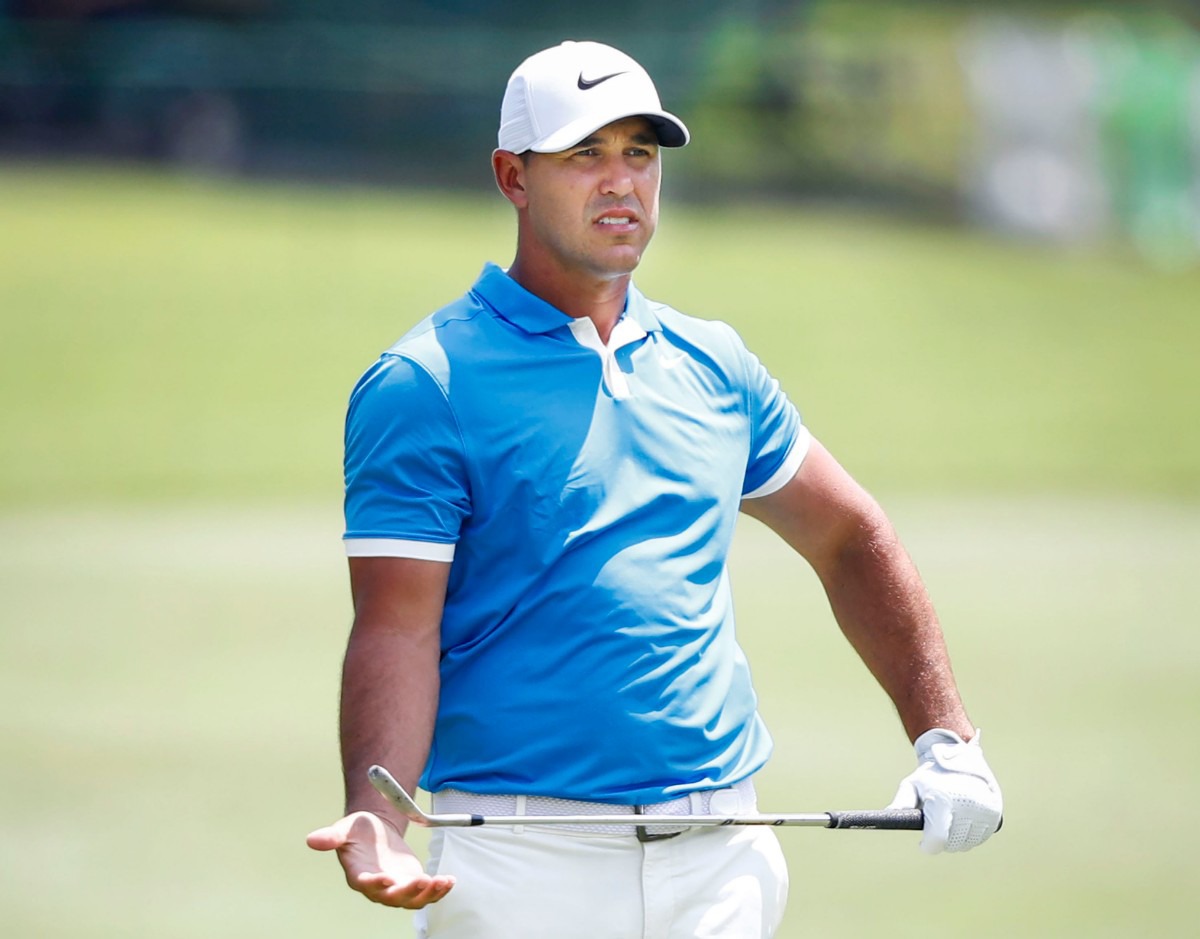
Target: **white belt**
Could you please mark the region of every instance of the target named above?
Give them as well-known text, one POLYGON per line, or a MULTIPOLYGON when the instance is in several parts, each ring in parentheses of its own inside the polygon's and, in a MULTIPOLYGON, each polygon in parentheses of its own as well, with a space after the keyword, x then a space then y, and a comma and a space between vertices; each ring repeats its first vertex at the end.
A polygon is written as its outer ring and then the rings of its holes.
POLYGON ((632 817, 630 826, 572 824, 560 826, 538 826, 542 828, 560 828, 578 832, 635 835, 644 842, 673 837, 687 829, 667 824, 640 826, 633 823, 637 815, 736 815, 753 813, 758 810, 755 789, 752 780, 746 779, 726 788, 696 791, 672 800, 642 805, 617 804, 571 800, 531 795, 481 794, 455 789, 445 789, 431 795, 433 812, 505 816, 607 815, 628 814, 632 817))

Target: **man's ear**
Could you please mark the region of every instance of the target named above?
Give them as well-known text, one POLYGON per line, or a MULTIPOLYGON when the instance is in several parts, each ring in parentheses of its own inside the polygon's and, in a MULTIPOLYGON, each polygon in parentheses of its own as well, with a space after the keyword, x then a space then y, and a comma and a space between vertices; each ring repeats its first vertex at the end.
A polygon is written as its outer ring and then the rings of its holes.
POLYGON ((518 209, 525 208, 528 203, 528 199, 525 184, 525 163, 519 155, 502 149, 496 149, 492 156, 492 166, 496 183, 502 194, 518 209))

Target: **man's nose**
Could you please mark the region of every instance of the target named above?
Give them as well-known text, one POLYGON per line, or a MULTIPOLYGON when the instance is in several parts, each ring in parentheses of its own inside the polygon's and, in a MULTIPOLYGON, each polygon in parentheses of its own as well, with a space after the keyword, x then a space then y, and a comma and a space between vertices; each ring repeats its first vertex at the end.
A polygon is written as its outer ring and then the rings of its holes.
POLYGON ((601 181, 601 191, 606 194, 625 196, 633 192, 634 186, 633 175, 623 156, 617 156, 607 160, 605 164, 605 171, 601 181))

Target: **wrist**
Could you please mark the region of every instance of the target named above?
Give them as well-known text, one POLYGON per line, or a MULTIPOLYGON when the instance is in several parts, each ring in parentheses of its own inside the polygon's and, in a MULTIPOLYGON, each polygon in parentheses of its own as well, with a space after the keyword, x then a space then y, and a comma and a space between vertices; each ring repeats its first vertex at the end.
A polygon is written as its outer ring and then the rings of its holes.
POLYGON ((402 838, 406 832, 410 821, 386 803, 381 804, 379 798, 372 798, 368 796, 361 799, 347 800, 344 814, 348 816, 357 813, 363 813, 371 815, 377 818, 402 838))
POLYGON ((962 746, 979 737, 980 730, 972 728, 967 734, 962 734, 955 730, 943 727, 933 727, 920 734, 913 742, 913 747, 919 761, 924 762, 932 759, 932 747, 939 744, 947 745, 962 746))

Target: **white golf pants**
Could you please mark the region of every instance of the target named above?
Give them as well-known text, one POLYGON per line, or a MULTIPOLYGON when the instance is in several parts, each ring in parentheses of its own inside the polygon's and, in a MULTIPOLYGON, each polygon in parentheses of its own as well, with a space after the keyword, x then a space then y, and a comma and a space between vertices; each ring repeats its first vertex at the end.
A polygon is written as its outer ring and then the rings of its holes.
POLYGON ((457 884, 443 900, 416 913, 417 939, 770 939, 783 916, 788 890, 787 868, 775 833, 766 827, 726 827, 688 830, 671 839, 643 842, 628 834, 597 834, 530 826, 523 828, 436 829, 432 836, 428 870, 455 875, 457 884))

